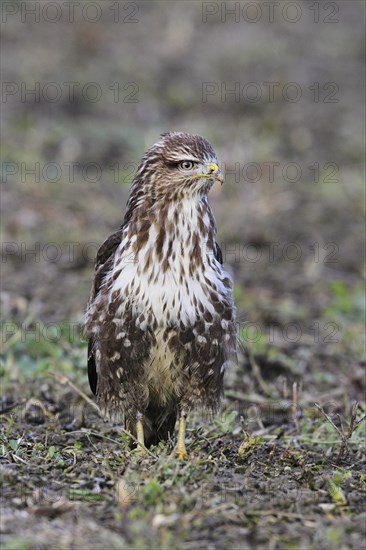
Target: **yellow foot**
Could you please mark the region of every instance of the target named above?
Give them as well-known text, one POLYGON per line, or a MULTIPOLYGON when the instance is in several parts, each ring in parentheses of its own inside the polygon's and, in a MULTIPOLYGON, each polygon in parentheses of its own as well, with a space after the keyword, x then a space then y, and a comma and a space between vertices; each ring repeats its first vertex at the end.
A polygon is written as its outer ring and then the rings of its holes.
POLYGON ((143 457, 147 456, 148 453, 147 453, 145 448, 144 448, 139 445, 130 452, 132 452, 136 455, 142 458, 143 457))
POLYGON ((185 449, 184 450, 176 449, 175 451, 175 455, 178 460, 188 460, 189 458, 189 456, 185 449))
POLYGON ((188 460, 189 457, 186 451, 185 444, 185 417, 184 413, 180 415, 179 422, 178 439, 177 446, 175 452, 175 456, 180 460, 188 460))
POLYGON ((136 430, 137 446, 134 450, 135 453, 141 456, 146 456, 146 450, 144 444, 144 439, 143 424, 141 418, 139 417, 136 422, 136 430))

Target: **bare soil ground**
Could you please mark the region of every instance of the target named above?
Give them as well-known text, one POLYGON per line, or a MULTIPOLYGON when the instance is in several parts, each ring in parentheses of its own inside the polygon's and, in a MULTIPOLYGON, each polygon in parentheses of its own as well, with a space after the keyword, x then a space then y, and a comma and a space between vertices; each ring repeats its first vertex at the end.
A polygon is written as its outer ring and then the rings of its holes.
POLYGON ((360 549, 365 547, 365 406, 364 192, 363 75, 363 3, 352 1, 328 3, 339 8, 337 24, 323 22, 330 8, 321 2, 319 24, 305 2, 297 2, 303 13, 297 24, 278 16, 273 23, 263 18, 254 24, 214 16, 205 23, 200 2, 138 2, 137 23, 111 24, 109 2, 100 3, 103 17, 95 23, 80 18, 71 24, 64 13, 57 23, 26 21, 11 15, 3 26, 2 59, 7 81, 20 85, 75 82, 97 82, 103 92, 100 101, 92 102, 81 95, 72 102, 64 95, 55 102, 14 93, 3 103, 2 120, 7 139, 3 151, 2 208, 3 252, 1 395, 1 542, 3 550, 177 548, 360 549), (91 281, 96 248, 121 222, 132 172, 146 147, 164 130, 181 129, 206 135, 226 166, 226 185, 210 193, 225 263, 234 278, 241 352, 239 363, 227 373, 222 411, 215 419, 198 413, 189 418, 188 461, 183 464, 171 456, 174 442, 156 447, 143 459, 130 449, 123 428, 102 422, 95 410, 86 378, 86 345, 81 336, 81 323, 91 281), (253 103, 247 95, 237 101, 218 92, 202 101, 203 83, 231 86, 255 81, 264 95, 267 82, 295 82, 303 94, 298 102, 285 101, 281 94, 253 103), (122 87, 132 82, 138 86, 137 102, 114 102, 115 81, 122 87), (53 182, 54 172, 41 172, 52 161, 61 169, 61 177, 53 182), (99 179, 83 170, 91 162, 102 171, 99 179), (335 90, 338 101, 327 103, 324 95, 335 90), (295 181, 290 162, 301 168, 300 178, 295 181), (279 163, 270 182, 268 163, 279 163), (320 100, 316 101, 314 83, 319 83, 320 100), (73 179, 66 168, 76 162, 73 179), (339 88, 323 88, 330 81, 339 88), (23 171, 34 168, 36 175, 23 171))

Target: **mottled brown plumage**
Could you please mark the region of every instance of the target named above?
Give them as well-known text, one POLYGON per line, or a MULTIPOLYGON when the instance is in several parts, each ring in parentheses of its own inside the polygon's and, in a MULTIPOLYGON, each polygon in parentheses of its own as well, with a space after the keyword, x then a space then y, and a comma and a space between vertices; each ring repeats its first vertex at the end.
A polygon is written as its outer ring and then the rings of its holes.
POLYGON ((185 457, 183 433, 185 416, 192 408, 200 406, 216 412, 219 403, 225 366, 236 354, 235 319, 231 280, 223 269, 221 252, 216 242, 215 220, 207 200, 208 191, 216 180, 222 180, 215 153, 209 143, 202 137, 174 131, 163 135, 144 155, 133 182, 122 227, 104 242, 98 251, 95 276, 86 316, 85 332, 89 341, 88 362, 89 382, 104 415, 112 420, 125 422, 139 436, 139 423, 144 432, 146 446, 164 439, 173 432, 178 413, 181 418, 178 455, 185 457))

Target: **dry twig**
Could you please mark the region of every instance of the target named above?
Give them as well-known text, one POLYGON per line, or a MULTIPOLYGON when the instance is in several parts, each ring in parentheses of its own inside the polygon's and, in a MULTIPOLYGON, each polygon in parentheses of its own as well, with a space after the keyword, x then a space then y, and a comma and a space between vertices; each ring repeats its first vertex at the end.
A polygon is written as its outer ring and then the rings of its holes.
POLYGON ((268 386, 265 382, 260 372, 259 366, 256 362, 253 354, 248 346, 243 346, 246 355, 250 366, 252 371, 253 376, 261 392, 267 396, 271 396, 271 393, 268 386))
POLYGON ((97 404, 91 399, 81 390, 75 385, 64 375, 57 372, 52 372, 50 374, 61 384, 63 385, 67 385, 71 388, 90 405, 96 410, 100 413, 100 410, 97 404))
MULTIPOLYGON (((66 376, 56 372, 49 373, 60 383, 63 385, 67 385, 70 387, 79 395, 89 404, 96 410, 100 413, 100 410, 97 404, 90 399, 86 394, 70 381, 66 376)), ((136 437, 135 437, 127 430, 121 427, 120 428, 121 432, 126 434, 140 447, 150 456, 157 459, 156 455, 155 455, 144 446, 139 443, 136 437)), ((95 432, 88 432, 95 436, 103 437, 112 441, 114 441, 111 438, 107 438, 95 432)))
POLYGON ((298 409, 298 389, 297 382, 294 382, 292 386, 292 397, 291 408, 292 420, 295 427, 297 434, 299 431, 299 425, 297 413, 298 409))
POLYGON ((348 444, 351 437, 355 430, 359 427, 362 422, 366 420, 366 414, 360 420, 356 421, 357 417, 357 411, 359 406, 358 402, 354 403, 351 410, 351 417, 349 426, 347 431, 345 432, 341 421, 340 424, 340 428, 336 425, 330 417, 319 404, 315 402, 314 404, 340 436, 342 441, 340 450, 335 463, 339 463, 341 459, 348 451, 348 444))

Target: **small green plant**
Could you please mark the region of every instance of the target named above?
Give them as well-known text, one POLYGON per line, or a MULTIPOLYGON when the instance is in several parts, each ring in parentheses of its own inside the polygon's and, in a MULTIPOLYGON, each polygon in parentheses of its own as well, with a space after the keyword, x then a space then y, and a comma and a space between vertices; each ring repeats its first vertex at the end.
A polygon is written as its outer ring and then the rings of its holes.
POLYGON ((161 499, 163 495, 163 489, 156 479, 153 479, 141 488, 141 495, 145 503, 150 505, 157 504, 161 499))
POLYGON ((234 432, 238 414, 237 411, 233 411, 228 408, 222 412, 214 418, 213 427, 210 429, 209 434, 210 437, 219 437, 228 433, 234 432))
POLYGON ((339 506, 343 506, 347 505, 347 499, 343 490, 342 486, 346 480, 350 479, 352 473, 348 471, 338 471, 333 474, 332 478, 328 480, 328 490, 332 499, 333 503, 339 506))
POLYGON ((246 459, 253 454, 254 451, 259 447, 263 445, 264 441, 260 436, 252 436, 244 432, 244 438, 238 450, 238 455, 240 459, 246 459))

